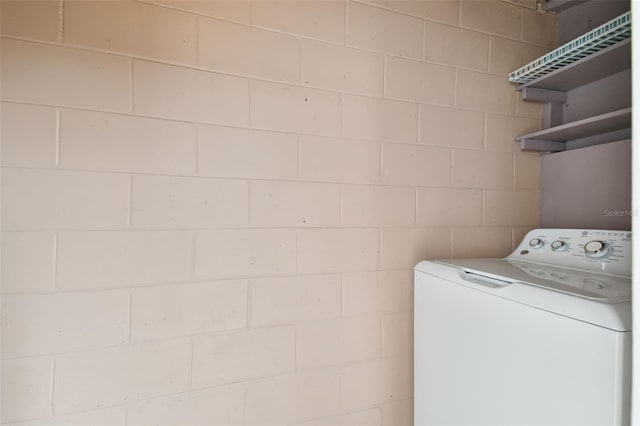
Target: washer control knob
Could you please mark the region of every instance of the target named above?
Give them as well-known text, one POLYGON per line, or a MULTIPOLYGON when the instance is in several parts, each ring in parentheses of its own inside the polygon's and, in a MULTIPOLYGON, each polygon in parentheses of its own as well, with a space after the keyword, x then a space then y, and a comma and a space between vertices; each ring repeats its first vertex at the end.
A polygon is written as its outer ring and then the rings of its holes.
POLYGON ((558 240, 551 242, 551 247, 552 251, 563 251, 567 249, 568 248, 568 244, 564 241, 558 240))
POLYGON ((586 243, 584 247, 585 254, 588 258, 593 259, 603 259, 607 257, 611 254, 612 250, 611 246, 602 241, 594 240, 586 243))
POLYGON ((533 248, 540 248, 544 246, 544 241, 538 238, 534 238, 529 241, 529 245, 533 248))

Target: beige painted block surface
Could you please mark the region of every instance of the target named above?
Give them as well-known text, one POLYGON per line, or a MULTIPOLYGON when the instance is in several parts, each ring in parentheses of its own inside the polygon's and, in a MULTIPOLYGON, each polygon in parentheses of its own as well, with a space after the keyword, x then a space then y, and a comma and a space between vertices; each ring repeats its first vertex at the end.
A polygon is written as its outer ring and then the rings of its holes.
POLYGON ((54 396, 54 408, 56 413, 68 413, 118 405, 133 401, 185 391, 189 385, 189 367, 191 360, 190 342, 183 340, 177 341, 165 341, 140 345, 61 355, 56 357, 54 396))
POLYGON ((125 416, 126 416, 125 410, 120 408, 110 408, 112 409, 94 410, 89 412, 78 414, 63 415, 25 422, 21 422, 19 426, 85 426, 89 425, 94 426, 125 426, 126 422, 125 416))
POLYGON ((452 258, 499 258, 507 256, 512 251, 512 239, 511 228, 501 227, 493 227, 489 228, 478 227, 474 228, 456 228, 452 229, 452 258))
POLYGON ((79 229, 114 229, 126 227, 128 222, 129 196, 129 177, 125 175, 49 170, 25 169, 14 169, 4 168, 2 172, 2 187, 3 197, 2 210, 3 228, 10 230, 79 229))
POLYGON ((375 96, 383 96, 384 55, 373 53, 347 47, 338 46, 313 40, 302 40, 302 59, 301 68, 302 72, 301 81, 303 85, 325 88, 350 93, 356 93, 375 96))
POLYGON ((382 426, 412 426, 414 423, 413 414, 414 408, 413 403, 413 399, 408 399, 406 400, 400 400, 381 404, 381 408, 383 415, 383 419, 382 426))
POLYGON ((421 20, 417 18, 351 1, 348 3, 346 45, 387 53, 394 55, 415 58, 421 58, 422 50, 422 42, 423 24, 421 20))
POLYGON ((147 2, 170 7, 201 15, 223 19, 247 24, 251 24, 251 4, 249 1, 223 0, 210 1, 206 0, 146 0, 147 2))
POLYGON ((152 424, 159 426, 192 425, 224 426, 233 425, 243 424, 244 389, 239 385, 234 385, 198 391, 167 398, 156 399, 127 408, 127 417, 129 424, 136 425, 152 424))
POLYGON ((387 97, 440 105, 454 105, 455 89, 455 68, 406 59, 386 57, 385 86, 385 96, 387 97))
POLYGON ((307 136, 301 136, 299 144, 299 159, 300 177, 304 179, 334 182, 375 183, 380 181, 380 144, 371 142, 307 136))
POLYGON ((482 191, 470 189, 438 188, 421 188, 417 190, 417 224, 423 226, 473 226, 480 225, 482 221, 482 191))
POLYGON ((200 388, 238 382, 290 372, 295 369, 295 330, 292 326, 251 330, 246 330, 223 333, 201 338, 194 341, 193 354, 193 388, 200 388))
POLYGON ((520 153, 520 144, 516 142, 515 138, 541 129, 541 120, 537 119, 507 116, 501 115, 487 114, 486 121, 486 146, 488 150, 492 150, 509 152, 520 153))
POLYGON ((2 39, 1 46, 3 57, 1 68, 2 99, 56 105, 102 109, 116 111, 129 111, 131 104, 131 89, 130 80, 131 60, 123 57, 88 51, 56 46, 9 39, 2 39))
POLYGON ((522 39, 525 41, 538 44, 545 46, 549 50, 556 46, 557 17, 555 15, 546 13, 540 13, 534 10, 522 9, 522 39))
POLYGON ((397 141, 412 143, 417 140, 417 106, 411 103, 357 96, 342 95, 342 135, 349 138, 397 141))
POLYGON ((259 81, 251 81, 251 126, 259 128, 304 133, 327 135, 338 135, 340 131, 340 99, 337 93, 319 90, 271 83, 259 81))
POLYGON ((338 413, 339 385, 339 376, 331 371, 315 370, 317 371, 302 372, 251 382, 246 385, 245 407, 245 423, 253 425, 291 424, 338 413))
POLYGON ((1 244, 1 293, 26 292, 45 291, 54 289, 55 273, 55 262, 56 238, 54 232, 3 232, 0 238, 1 244))
POLYGON ((88 111, 63 109, 61 113, 60 132, 60 165, 66 168, 180 174, 194 174, 196 166, 196 131, 193 125, 170 121, 88 111))
POLYGON ((542 47, 497 37, 491 37, 491 46, 489 60, 489 72, 501 75, 506 77, 510 73, 543 55, 547 50, 542 47))
POLYGON ((461 26, 514 39, 519 39, 522 19, 521 14, 521 8, 515 5, 496 0, 476 0, 472 1, 461 1, 461 26))
POLYGON ((451 253, 450 232, 448 228, 389 228, 381 230, 381 245, 380 261, 382 269, 412 269, 419 261, 430 259, 451 258, 451 253))
POLYGON ((516 92, 512 84, 506 78, 472 71, 458 70, 457 78, 456 99, 456 106, 465 109, 503 114, 515 114, 516 92))
POLYGON ((29 1, 19 0, 3 0, 0 4, 0 33, 3 35, 28 38, 52 42, 57 42, 59 34, 58 28, 60 19, 59 12, 62 0, 29 1))
POLYGON ((436 186, 449 186, 451 182, 451 150, 443 148, 436 148, 420 146, 388 144, 384 144, 382 148, 382 183, 397 185, 436 186))
POLYGON ((431 0, 427 1, 419 0, 388 0, 388 8, 428 19, 442 22, 450 24, 457 25, 459 21, 460 0, 431 0))
POLYGON ((513 169, 514 165, 513 155, 509 153, 502 153, 485 151, 469 150, 453 150, 453 185, 457 187, 474 188, 508 188, 513 187, 514 175, 513 169))
POLYGON ((197 231, 196 236, 196 250, 195 275, 199 278, 215 278, 261 276, 290 274, 296 272, 296 232, 292 229, 256 229, 254 230, 225 230, 197 231))
POLYGON ((419 117, 420 123, 420 131, 419 138, 420 142, 429 145, 447 147, 482 148, 484 139, 485 120, 484 113, 443 107, 425 105, 421 105, 419 117))
POLYGON ((296 331, 296 367, 303 369, 375 358, 380 355, 380 320, 376 317, 364 317, 314 322, 298 325, 296 331))
POLYGON ((515 155, 515 187, 517 188, 538 189, 540 184, 540 156, 533 154, 535 155, 515 155))
POLYGON ((64 3, 63 36, 66 44, 88 47, 181 63, 196 64, 196 32, 197 20, 194 15, 130 0, 121 0, 116 2, 92 1, 69 1, 64 3))
POLYGON ((41 355, 119 345, 127 343, 129 336, 129 293, 124 291, 110 291, 108 292, 14 295, 4 295, 2 302, 2 353, 4 357, 19 357, 41 355))
POLYGON ((414 321, 412 313, 402 313, 400 314, 389 314, 382 317, 381 326, 382 358, 389 358, 410 364, 413 364, 414 356, 414 349, 413 345, 414 333, 413 325, 414 321))
POLYGON ((489 36, 482 33, 452 27, 433 22, 426 22, 425 27, 424 56, 426 61, 465 68, 476 69, 482 71, 486 71, 488 67, 489 49, 489 36))
POLYGON ((58 236, 57 282, 61 289, 86 289, 121 286, 128 284, 142 284, 184 281, 188 279, 191 273, 192 255, 191 251, 192 241, 190 233, 185 231, 115 231, 111 232, 62 232, 58 236))
POLYGON ((51 390, 53 379, 53 361, 51 357, 30 358, 3 360, 1 364, 1 400, 2 408, 1 419, 2 423, 30 419, 48 416, 52 413, 51 390))
POLYGON ((265 227, 300 227, 337 226, 340 221, 340 186, 333 184, 266 181, 251 181, 250 186, 250 206, 249 213, 251 225, 265 227))
POLYGON ((331 318, 340 316, 341 292, 340 275, 330 275, 304 276, 251 279, 251 326, 260 326, 292 323, 302 321, 331 318))
POLYGON ((378 229, 326 229, 302 229, 297 231, 297 256, 298 272, 313 273, 339 272, 373 270, 377 268, 378 258, 378 229))
POLYGON ((220 281, 134 289, 131 293, 131 341, 133 342, 203 333, 241 328, 247 325, 247 307, 248 283, 244 281, 220 281))
POLYGON ((411 188, 355 185, 341 185, 341 225, 356 227, 369 226, 412 226, 415 222, 415 190, 411 188))
POLYGON ((406 312, 412 310, 413 271, 379 271, 377 272, 363 272, 343 274, 342 283, 342 311, 344 315, 377 314, 391 312, 406 312))
POLYGON ((513 245, 512 249, 515 250, 515 249, 523 240, 528 232, 536 228, 537 226, 538 225, 534 226, 514 227, 512 229, 512 235, 513 239, 512 241, 513 245))
POLYGON ((512 225, 516 226, 537 225, 539 222, 539 193, 536 191, 492 191, 488 190, 484 192, 483 220, 485 225, 499 226, 512 225))
POLYGON ((263 0, 256 2, 252 2, 253 10, 253 25, 317 39, 325 40, 340 43, 344 42, 345 20, 345 0, 321 1, 306 1, 284 0, 274 1, 263 0))
POLYGON ((295 426, 351 426, 355 425, 364 426, 377 426, 381 424, 382 418, 381 419, 382 413, 378 408, 374 408, 354 413, 328 417, 322 419, 299 423, 295 426))
POLYGON ((299 82, 300 62, 300 44, 298 40, 292 37, 277 33, 213 19, 201 18, 199 22, 199 36, 198 64, 206 68, 237 74, 293 83, 299 82))
POLYGON ((207 176, 246 178, 292 179, 297 176, 297 136, 290 134, 211 126, 199 126, 198 131, 198 173, 207 176))
POLYGON ((247 125, 249 118, 249 81, 241 78, 150 62, 135 60, 133 66, 134 88, 133 92, 134 112, 146 115, 179 120, 218 124, 247 125))
POLYGON ((375 360, 364 363, 354 364, 343 369, 340 374, 341 383, 340 402, 341 410, 346 412, 360 410, 392 401, 408 399, 413 395, 413 369, 411 364, 401 360, 389 358, 375 360))
POLYGON ((138 229, 172 229, 236 227, 246 226, 248 222, 248 183, 243 181, 202 178, 169 177, 155 176, 134 176, 132 181, 131 210, 131 227, 138 229))
MULTIPOLYGON (((3 166, 44 167, 55 167, 57 162, 57 113, 55 108, 4 102, 1 105, 0 125, 1 161, 3 166), (33 123, 38 123, 37 127, 33 123)), ((2 2, 0 7, 6 3, 2 2)))

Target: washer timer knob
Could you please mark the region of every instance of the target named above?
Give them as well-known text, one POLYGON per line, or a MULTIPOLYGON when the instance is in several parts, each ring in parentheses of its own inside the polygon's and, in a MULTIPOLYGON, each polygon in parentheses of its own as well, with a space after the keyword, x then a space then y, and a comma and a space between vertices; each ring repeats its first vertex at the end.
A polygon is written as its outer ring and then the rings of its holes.
POLYGON ((551 242, 551 247, 552 251, 563 251, 567 249, 568 248, 568 244, 564 241, 558 240, 551 242))
POLYGON ((529 245, 533 248, 539 248, 543 247, 544 243, 544 241, 538 238, 534 238, 529 241, 529 245))
POLYGON ((586 243, 584 247, 585 254, 588 258, 595 259, 602 259, 607 257, 611 254, 612 250, 611 246, 602 241, 594 240, 586 243))

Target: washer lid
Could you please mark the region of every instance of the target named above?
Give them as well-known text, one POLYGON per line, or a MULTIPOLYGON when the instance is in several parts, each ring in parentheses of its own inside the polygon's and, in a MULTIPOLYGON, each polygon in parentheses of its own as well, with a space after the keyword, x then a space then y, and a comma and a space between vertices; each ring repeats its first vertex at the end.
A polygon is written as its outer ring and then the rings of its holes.
MULTIPOLYGON (((553 267, 531 263, 502 259, 470 259, 448 260, 422 261, 415 268, 417 278, 419 273, 430 276, 502 298, 619 332, 631 331, 631 305, 630 298, 631 280, 626 278, 553 267)), ((428 281, 420 281, 416 279, 416 285, 428 285, 428 281)))
POLYGON ((440 260, 436 262, 456 266, 472 272, 509 282, 519 282, 606 303, 610 303, 631 300, 631 281, 627 278, 556 267, 528 262, 506 259, 456 259, 454 260, 440 260))

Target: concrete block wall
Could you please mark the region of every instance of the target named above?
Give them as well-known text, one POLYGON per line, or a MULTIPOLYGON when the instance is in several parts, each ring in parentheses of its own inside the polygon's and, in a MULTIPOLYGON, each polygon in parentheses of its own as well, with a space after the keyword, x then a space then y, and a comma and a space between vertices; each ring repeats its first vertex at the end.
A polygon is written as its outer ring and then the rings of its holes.
POLYGON ((504 256, 538 220, 538 156, 519 151, 513 136, 541 128, 541 107, 521 101, 505 74, 551 48, 555 39, 552 16, 537 14, 534 1, 231 1, 163 0, 145 1, 1 0, 2 229, 2 424, 30 425, 282 425, 411 425, 412 417, 412 266, 422 258, 504 256))

